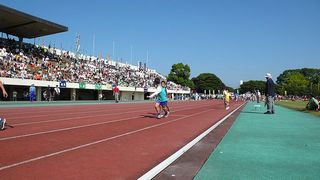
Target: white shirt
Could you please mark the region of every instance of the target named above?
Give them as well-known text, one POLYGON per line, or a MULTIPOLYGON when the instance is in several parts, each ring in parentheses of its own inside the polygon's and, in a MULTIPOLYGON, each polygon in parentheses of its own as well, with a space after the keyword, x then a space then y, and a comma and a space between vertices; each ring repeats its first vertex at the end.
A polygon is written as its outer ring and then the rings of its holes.
POLYGON ((57 87, 55 87, 55 90, 57 94, 60 94, 60 89, 57 87))
POLYGON ((158 86, 155 92, 151 95, 150 94, 150 98, 152 98, 157 95, 162 91, 162 89, 161 85, 158 85, 158 86))

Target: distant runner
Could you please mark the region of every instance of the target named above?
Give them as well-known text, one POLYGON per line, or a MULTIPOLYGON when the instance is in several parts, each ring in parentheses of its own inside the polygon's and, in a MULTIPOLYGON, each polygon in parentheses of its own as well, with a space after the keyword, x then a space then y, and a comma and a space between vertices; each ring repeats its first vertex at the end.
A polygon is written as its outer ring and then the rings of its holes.
POLYGON ((229 106, 230 99, 230 95, 227 89, 225 88, 224 87, 223 96, 225 108, 227 111, 230 107, 229 106))

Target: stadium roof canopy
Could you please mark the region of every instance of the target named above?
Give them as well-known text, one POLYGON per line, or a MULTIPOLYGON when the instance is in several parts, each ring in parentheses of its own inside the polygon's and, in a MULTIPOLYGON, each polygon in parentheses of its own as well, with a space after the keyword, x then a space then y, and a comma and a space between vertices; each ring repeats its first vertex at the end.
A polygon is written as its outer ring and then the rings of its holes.
POLYGON ((25 13, 8 7, 4 6, 0 4, 0 32, 2 32, 22 38, 34 38, 48 35, 63 32, 68 31, 68 27, 63 26, 31 15, 25 13))

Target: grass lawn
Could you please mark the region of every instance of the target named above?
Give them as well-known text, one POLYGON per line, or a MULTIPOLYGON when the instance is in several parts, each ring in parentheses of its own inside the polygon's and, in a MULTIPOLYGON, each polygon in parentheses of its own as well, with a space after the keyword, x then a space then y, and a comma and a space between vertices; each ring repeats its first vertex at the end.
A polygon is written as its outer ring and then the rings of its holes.
POLYGON ((319 117, 320 117, 320 112, 306 110, 305 108, 308 102, 306 101, 290 101, 292 100, 284 101, 285 100, 277 102, 276 103, 276 104, 281 106, 296 110, 307 113, 310 113, 319 117))

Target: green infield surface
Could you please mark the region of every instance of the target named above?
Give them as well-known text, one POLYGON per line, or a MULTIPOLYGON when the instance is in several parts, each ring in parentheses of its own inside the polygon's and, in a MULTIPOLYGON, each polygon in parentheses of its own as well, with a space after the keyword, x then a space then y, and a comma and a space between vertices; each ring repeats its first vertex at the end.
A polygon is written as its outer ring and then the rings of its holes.
POLYGON ((231 128, 196 176, 195 179, 203 180, 204 179, 291 179, 320 179, 320 118, 309 114, 285 108, 280 106, 276 106, 276 114, 262 114, 266 111, 261 102, 261 110, 254 107, 255 103, 252 102, 247 104, 231 128))
POLYGON ((312 111, 306 110, 306 106, 308 102, 309 101, 291 101, 287 100, 289 101, 280 101, 275 104, 292 109, 307 113, 310 113, 319 117, 320 117, 320 112, 314 111, 312 111))

